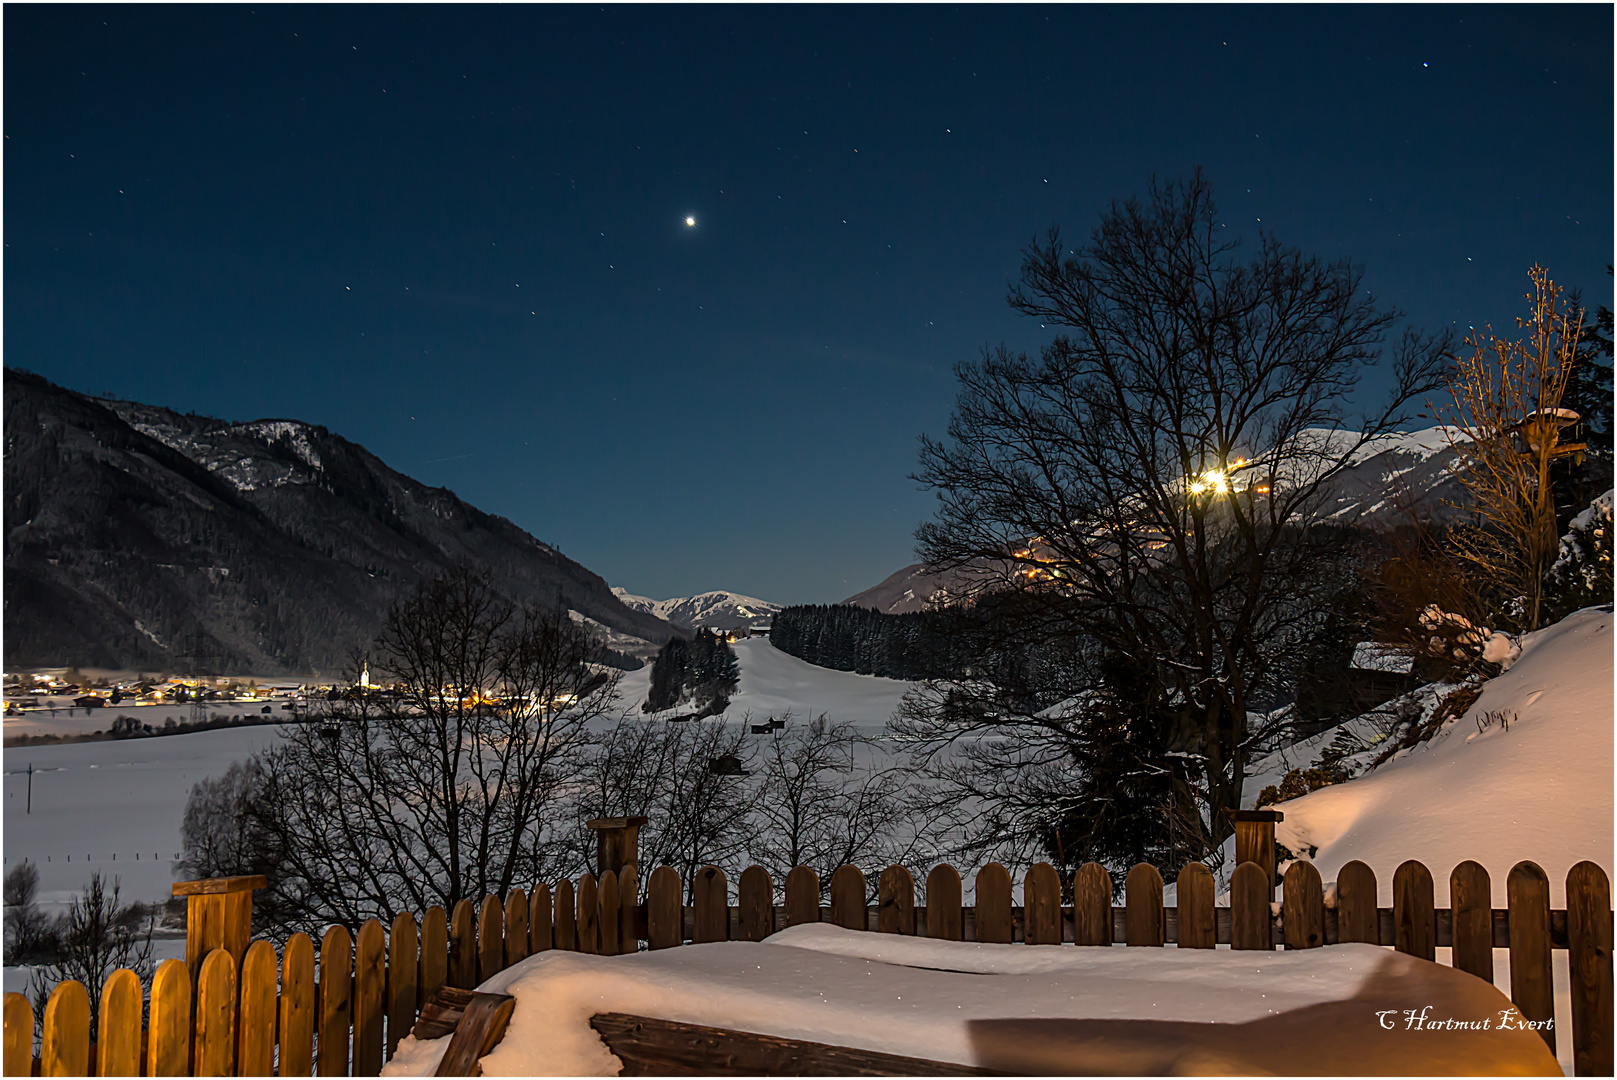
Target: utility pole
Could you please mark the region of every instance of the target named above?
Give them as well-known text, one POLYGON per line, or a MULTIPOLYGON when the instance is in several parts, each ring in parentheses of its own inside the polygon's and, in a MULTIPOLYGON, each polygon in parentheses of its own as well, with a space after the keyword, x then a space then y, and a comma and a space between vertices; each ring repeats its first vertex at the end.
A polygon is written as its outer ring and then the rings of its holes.
POLYGON ((31 814, 31 796, 32 778, 34 771, 34 767, 31 761, 28 767, 27 798, 27 803, 26 814, 31 814))

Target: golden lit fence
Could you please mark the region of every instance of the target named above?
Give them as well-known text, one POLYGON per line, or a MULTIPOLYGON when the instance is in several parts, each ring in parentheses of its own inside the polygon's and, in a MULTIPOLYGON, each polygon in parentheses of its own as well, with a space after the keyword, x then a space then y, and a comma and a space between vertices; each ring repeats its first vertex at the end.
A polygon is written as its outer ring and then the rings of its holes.
MULTIPOLYGON (((389 928, 373 918, 356 931, 331 926, 320 943, 295 933, 278 954, 270 942, 246 943, 242 920, 252 893, 241 881, 189 883, 191 963, 165 960, 151 981, 149 1018, 142 1029, 142 986, 131 971, 115 973, 95 1004, 79 982, 64 982, 49 996, 36 1058, 33 1012, 22 994, 5 995, 4 1064, 6 1075, 375 1075, 436 990, 443 986, 471 988, 531 954, 553 949, 609 954, 730 940, 757 941, 786 926, 823 921, 851 929, 953 940, 1053 945, 1268 949, 1306 949, 1353 941, 1381 945, 1433 961, 1438 947, 1451 947, 1453 965, 1492 983, 1494 948, 1509 949, 1511 998, 1526 1020, 1553 1019, 1552 949, 1568 950, 1571 975, 1571 1035, 1576 1075, 1611 1075, 1613 1067, 1612 917, 1608 876, 1593 862, 1580 862, 1566 876, 1567 909, 1551 910, 1549 878, 1533 861, 1516 864, 1505 881, 1506 908, 1492 908, 1492 882, 1481 864, 1464 861, 1450 875, 1451 907, 1435 908, 1433 876, 1420 862, 1405 862, 1393 872, 1391 908, 1377 907, 1377 877, 1370 867, 1355 860, 1338 873, 1335 905, 1327 908, 1318 871, 1303 861, 1286 870, 1282 911, 1272 913, 1273 877, 1257 862, 1242 862, 1233 874, 1229 907, 1215 907, 1213 875, 1195 862, 1177 876, 1177 906, 1165 908, 1160 873, 1145 863, 1126 874, 1122 906, 1113 906, 1113 880, 1098 863, 1077 869, 1064 904, 1062 876, 1049 864, 1034 865, 1023 878, 1023 906, 1013 906, 1013 882, 1005 867, 990 863, 975 874, 974 904, 963 905, 961 876, 947 864, 930 871, 921 906, 909 870, 893 865, 880 873, 872 906, 867 878, 856 866, 842 866, 830 879, 826 907, 816 872, 800 865, 786 877, 780 899, 768 871, 753 865, 740 874, 733 905, 724 871, 705 867, 689 885, 666 865, 651 873, 642 901, 634 866, 483 899, 396 917, 389 928), (91 1042, 91 1008, 99 1009, 98 1042, 91 1042)), ((1542 1031, 1553 1053, 1557 1028, 1542 1031)))

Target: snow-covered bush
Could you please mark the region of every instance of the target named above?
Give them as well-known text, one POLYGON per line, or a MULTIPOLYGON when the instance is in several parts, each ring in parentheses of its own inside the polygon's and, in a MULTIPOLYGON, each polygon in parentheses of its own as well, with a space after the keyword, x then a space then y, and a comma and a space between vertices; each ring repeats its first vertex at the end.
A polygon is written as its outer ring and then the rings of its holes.
POLYGON ((1551 622, 1579 609, 1613 601, 1613 490, 1608 490, 1571 520, 1568 533, 1561 538, 1558 556, 1546 576, 1545 593, 1551 622))

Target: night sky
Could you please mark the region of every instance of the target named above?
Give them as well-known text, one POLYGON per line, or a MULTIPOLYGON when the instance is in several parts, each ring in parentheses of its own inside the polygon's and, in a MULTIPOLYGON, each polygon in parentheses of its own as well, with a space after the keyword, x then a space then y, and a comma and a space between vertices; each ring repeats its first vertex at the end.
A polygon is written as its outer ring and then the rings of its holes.
POLYGON ((911 481, 919 433, 942 433, 954 396, 951 365, 998 341, 1036 350, 1043 334, 1004 303, 1023 246, 1052 223, 1086 236, 1109 201, 1203 166, 1233 233, 1266 229, 1307 252, 1363 262, 1370 288, 1427 328, 1512 325, 1535 260, 1592 304, 1613 302, 1613 8, 1579 7, 492 8, 5 6, 4 360, 65 385, 235 419, 287 417, 318 423, 366 446, 395 468, 508 518, 620 586, 658 598, 723 587, 780 602, 835 602, 903 566, 932 500, 911 481))

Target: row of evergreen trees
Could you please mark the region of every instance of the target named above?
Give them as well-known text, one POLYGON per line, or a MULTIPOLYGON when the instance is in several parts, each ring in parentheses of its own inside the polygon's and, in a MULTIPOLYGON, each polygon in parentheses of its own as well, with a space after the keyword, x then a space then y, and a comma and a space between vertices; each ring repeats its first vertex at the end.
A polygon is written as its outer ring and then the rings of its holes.
POLYGON ((932 612, 889 614, 861 607, 841 605, 798 605, 785 608, 775 615, 769 639, 776 648, 821 667, 905 680, 945 678, 959 668, 950 662, 954 649, 942 615, 932 612))
POLYGON ((693 701, 705 712, 722 710, 738 680, 738 661, 728 642, 707 630, 698 630, 693 639, 673 637, 660 650, 653 663, 648 697, 643 709, 647 712, 663 711, 688 700, 693 701))

